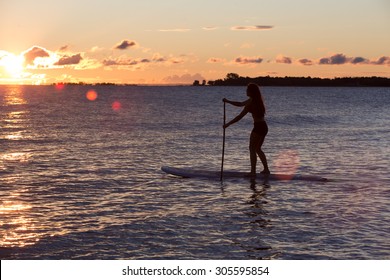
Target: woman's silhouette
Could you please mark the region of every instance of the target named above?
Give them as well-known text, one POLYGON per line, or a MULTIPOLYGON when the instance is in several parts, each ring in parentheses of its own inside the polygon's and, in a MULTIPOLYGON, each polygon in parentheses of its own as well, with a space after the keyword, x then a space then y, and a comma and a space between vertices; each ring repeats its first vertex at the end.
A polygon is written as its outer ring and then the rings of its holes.
POLYGON ((248 112, 252 114, 253 119, 254 123, 254 127, 251 133, 250 138, 249 148, 250 154, 251 170, 250 174, 251 178, 256 176, 256 170, 257 158, 256 154, 258 155, 265 169, 260 173, 265 174, 270 174, 266 157, 264 153, 261 148, 265 138, 268 132, 268 128, 267 124, 264 119, 266 111, 263 99, 258 85, 254 84, 249 84, 247 87, 247 95, 249 99, 243 102, 231 101, 225 98, 222 101, 239 107, 244 107, 241 113, 229 122, 224 125, 224 129, 237 122, 243 118, 248 112))

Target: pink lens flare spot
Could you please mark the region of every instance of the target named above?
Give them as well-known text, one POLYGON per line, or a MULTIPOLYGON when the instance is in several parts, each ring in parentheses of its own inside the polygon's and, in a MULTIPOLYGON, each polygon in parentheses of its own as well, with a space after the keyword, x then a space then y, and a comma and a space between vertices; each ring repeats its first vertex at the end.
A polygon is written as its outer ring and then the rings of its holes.
POLYGON ((118 101, 114 101, 112 104, 112 108, 114 111, 118 111, 122 109, 122 104, 118 101))
POLYGON ((60 91, 64 89, 65 88, 65 84, 63 83, 59 83, 55 84, 55 86, 56 90, 60 91))
POLYGON ((282 151, 278 153, 276 158, 274 162, 274 166, 276 173, 280 178, 278 179, 285 180, 291 180, 294 176, 295 175, 300 163, 299 155, 297 151, 295 150, 282 150, 282 151))
POLYGON ((95 101, 97 99, 98 95, 96 91, 94 90, 89 90, 86 95, 86 98, 90 101, 95 101))

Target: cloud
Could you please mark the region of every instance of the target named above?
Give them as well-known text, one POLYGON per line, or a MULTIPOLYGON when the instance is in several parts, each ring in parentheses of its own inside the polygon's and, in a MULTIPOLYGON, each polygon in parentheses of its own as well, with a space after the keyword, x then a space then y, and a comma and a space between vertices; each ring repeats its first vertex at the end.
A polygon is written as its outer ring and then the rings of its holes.
POLYGON ((106 50, 104 48, 97 46, 95 46, 93 47, 88 51, 94 53, 106 50))
POLYGON ((390 57, 386 56, 383 56, 381 57, 376 60, 370 62, 371 64, 376 65, 386 65, 390 66, 390 57))
POLYGON ((0 51, 0 60, 3 58, 8 56, 10 54, 8 52, 1 50, 0 51))
POLYGON ((212 57, 213 58, 209 58, 207 61, 207 63, 221 63, 226 61, 225 59, 212 57))
POLYGON ((374 60, 359 56, 354 57, 350 57, 344 54, 340 53, 338 54, 332 55, 328 57, 324 57, 317 60, 308 59, 308 58, 299 59, 298 62, 299 63, 306 66, 319 65, 342 65, 346 64, 361 65, 386 65, 390 66, 390 57, 386 56, 383 56, 379 58, 374 60))
POLYGON ((142 65, 150 64, 159 65, 157 64, 165 65, 180 64, 185 62, 187 58, 185 55, 184 55, 177 57, 170 56, 168 57, 161 56, 159 53, 155 53, 152 57, 153 58, 127 58, 123 57, 119 58, 111 58, 105 59, 102 61, 102 65, 108 67, 130 68, 130 69, 138 66, 139 67, 142 65))
POLYGON ((369 63, 369 60, 365 58, 361 57, 353 57, 355 58, 351 58, 350 61, 353 64, 358 64, 360 63, 365 64, 369 63))
POLYGON ((129 58, 125 59, 126 58, 119 58, 115 59, 104 59, 102 63, 103 63, 104 66, 134 66, 140 64, 142 60, 138 60, 129 58))
POLYGON ((114 49, 125 50, 129 48, 137 45, 138 44, 134 41, 124 40, 123 41, 115 46, 114 49))
POLYGON ((69 45, 63 45, 65 46, 61 46, 59 49, 60 52, 63 52, 68 50, 69 49, 69 45))
POLYGON ((263 60, 263 58, 259 57, 244 57, 240 56, 234 60, 235 63, 243 65, 248 64, 260 64, 263 60))
POLYGON ((172 29, 161 29, 157 31, 164 32, 186 32, 191 31, 191 29, 183 28, 176 28, 172 29))
POLYGON ((201 28, 206 31, 212 31, 217 29, 220 27, 214 26, 209 26, 201 28))
POLYGON ((346 57, 344 54, 336 54, 330 57, 321 58, 319 61, 319 64, 322 65, 339 65, 347 63, 351 61, 351 58, 346 57))
POLYGON ((165 77, 162 81, 165 83, 172 84, 191 84, 195 81, 193 80, 197 80, 201 81, 206 79, 201 75, 202 74, 197 73, 192 75, 190 74, 185 74, 181 76, 175 75, 165 77))
POLYGON ((177 64, 181 64, 188 61, 194 62, 196 61, 196 57, 192 55, 187 55, 183 54, 178 56, 168 55, 170 56, 163 56, 157 53, 155 54, 154 54, 151 60, 154 63, 159 63, 170 66, 170 65, 177 64))
POLYGON ((77 55, 68 56, 66 55, 60 58, 54 65, 62 66, 66 65, 70 65, 79 64, 82 59, 81 54, 75 54, 77 55))
POLYGON ((254 26, 235 26, 231 27, 231 30, 235 30, 254 31, 267 30, 275 28, 273 27, 275 26, 267 25, 256 25, 254 26))
MULTIPOLYGON (((359 56, 354 57, 352 56, 348 56, 342 53, 338 53, 330 56, 317 59, 310 58, 306 58, 296 59, 292 57, 282 55, 278 55, 275 61, 276 63, 291 64, 295 64, 307 66, 320 65, 342 65, 346 64, 357 65, 365 65, 390 66, 390 56, 384 56, 374 59, 370 59, 365 57, 359 56)), ((260 57, 247 57, 241 56, 228 63, 231 64, 240 64, 238 65, 253 64, 251 65, 262 63, 264 60, 260 57)), ((217 63, 224 62, 226 61, 220 58, 212 57, 207 60, 207 63, 217 63)), ((272 60, 267 61, 272 63, 272 60)))
POLYGON ((102 63, 99 60, 91 58, 83 57, 82 56, 82 60, 77 64, 72 65, 68 65, 68 67, 73 67, 74 69, 81 70, 92 69, 96 69, 102 67, 102 63))
POLYGON ((292 59, 290 57, 286 57, 281 55, 277 57, 276 60, 277 63, 287 64, 291 64, 292 63, 292 59))
POLYGON ((384 65, 390 65, 390 57, 386 56, 381 57, 376 60, 371 60, 360 56, 354 57, 347 57, 346 55, 342 54, 336 54, 332 56, 319 59, 319 60, 318 64, 323 65, 340 65, 349 63, 354 65, 359 64, 384 65))
POLYGON ((23 55, 25 59, 25 64, 28 65, 33 65, 36 58, 43 57, 50 57, 50 56, 49 52, 45 49, 41 47, 35 46, 32 47, 24 52, 23 55))
POLYGON ((304 59, 299 59, 298 62, 303 65, 308 66, 309 66, 313 65, 313 61, 311 59, 303 58, 304 59))
POLYGON ((20 54, 24 59, 24 64, 26 68, 31 69, 57 69, 66 67, 68 68, 70 67, 74 69, 95 69, 102 66, 100 62, 95 59, 85 57, 81 53, 73 54, 65 51, 69 47, 66 45, 55 51, 51 51, 39 46, 34 46, 25 51, 20 54))
POLYGON ((160 62, 160 63, 168 61, 167 60, 167 59, 159 54, 160 53, 155 53, 152 58, 153 61, 156 62, 160 62))
POLYGON ((157 53, 155 53, 152 57, 151 62, 156 63, 161 63, 165 65, 179 64, 187 62, 193 63, 198 61, 198 58, 193 54, 182 54, 178 56, 168 55, 170 56, 162 56, 161 54, 157 53))

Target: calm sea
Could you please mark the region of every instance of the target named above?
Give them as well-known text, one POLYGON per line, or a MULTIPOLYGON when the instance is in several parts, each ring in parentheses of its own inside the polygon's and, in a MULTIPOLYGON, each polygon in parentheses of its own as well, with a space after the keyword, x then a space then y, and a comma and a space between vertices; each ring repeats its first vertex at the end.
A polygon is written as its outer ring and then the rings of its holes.
MULTIPOLYGON (((160 169, 162 165, 219 170, 221 162, 223 110, 222 98, 245 100, 245 87, 175 87, 67 86, 61 89, 53 86, 0 86, 0 259, 390 259, 390 88, 292 88, 264 87, 262 91, 266 102, 269 132, 263 148, 269 160, 271 171, 318 175, 330 179, 325 183, 298 181, 250 181, 246 179, 227 179, 223 181, 178 178, 164 174, 160 169)), ((248 141, 252 119, 248 116, 240 122, 228 128, 226 134, 225 169, 249 171, 248 141)), ((231 119, 240 112, 239 108, 227 106, 227 118, 231 119)))

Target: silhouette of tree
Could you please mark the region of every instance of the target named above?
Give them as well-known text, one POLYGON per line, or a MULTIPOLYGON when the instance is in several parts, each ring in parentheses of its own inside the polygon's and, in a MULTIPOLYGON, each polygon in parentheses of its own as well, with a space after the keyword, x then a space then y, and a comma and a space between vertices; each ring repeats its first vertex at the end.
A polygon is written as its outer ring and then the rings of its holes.
POLYGON ((390 79, 382 77, 355 77, 335 78, 331 79, 327 78, 298 77, 273 77, 267 76, 251 78, 249 77, 242 77, 235 73, 228 73, 225 79, 220 79, 213 81, 209 81, 208 84, 214 86, 244 86, 250 83, 255 83, 264 86, 301 86, 324 87, 390 87, 390 79))

